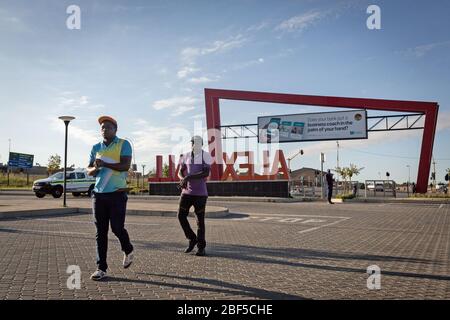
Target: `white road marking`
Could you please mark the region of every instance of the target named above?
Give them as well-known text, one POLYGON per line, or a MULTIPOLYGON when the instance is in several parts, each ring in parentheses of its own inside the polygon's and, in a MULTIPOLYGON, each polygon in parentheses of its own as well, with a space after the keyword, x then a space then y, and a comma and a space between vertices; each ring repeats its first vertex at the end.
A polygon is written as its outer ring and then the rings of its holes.
POLYGON ((346 220, 351 219, 350 217, 345 217, 347 218, 342 218, 342 219, 331 223, 320 226, 319 226, 304 230, 297 232, 300 234, 308 232, 317 230, 321 228, 333 225, 346 220))
POLYGON ((293 223, 304 220, 303 218, 285 218, 287 219, 282 219, 278 221, 280 222, 286 222, 293 223))
POLYGON ((240 218, 233 218, 229 220, 249 220, 251 219, 256 222, 267 222, 267 221, 275 223, 290 223, 309 224, 314 223, 318 224, 328 222, 326 221, 330 219, 339 220, 331 222, 327 224, 321 225, 304 230, 298 232, 303 233, 316 230, 323 227, 330 226, 345 220, 350 219, 350 217, 332 216, 308 215, 287 215, 281 214, 275 217, 273 215, 261 214, 255 214, 251 216, 240 218), (327 219, 321 219, 323 218, 329 218, 327 219))
POLYGON ((314 219, 311 219, 307 220, 303 222, 302 223, 302 224, 311 223, 319 223, 326 222, 326 220, 314 219))
MULTIPOLYGON (((300 215, 286 214, 277 214, 277 217, 303 217, 322 218, 338 218, 345 219, 343 218, 348 218, 350 217, 335 216, 315 215, 304 215, 298 214, 300 215)), ((273 217, 275 215, 271 214, 258 213, 238 212, 232 212, 238 214, 243 214, 259 216, 269 216, 273 217)))

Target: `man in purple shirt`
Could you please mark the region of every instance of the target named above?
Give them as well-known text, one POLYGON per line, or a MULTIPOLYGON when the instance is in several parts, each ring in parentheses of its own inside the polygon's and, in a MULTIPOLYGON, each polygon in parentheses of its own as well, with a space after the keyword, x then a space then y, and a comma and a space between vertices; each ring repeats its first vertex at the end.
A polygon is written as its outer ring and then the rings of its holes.
POLYGON ((180 160, 180 166, 179 177, 181 180, 179 186, 182 191, 179 204, 178 217, 179 221, 187 239, 189 240, 189 244, 184 253, 190 253, 194 248, 196 244, 198 248, 196 256, 204 256, 206 244, 205 235, 205 209, 208 196, 206 182, 210 172, 210 167, 212 162, 212 158, 208 152, 202 150, 203 144, 203 139, 199 136, 195 136, 191 139, 192 147, 192 151, 183 155, 180 160), (197 223, 197 235, 193 232, 187 219, 191 206, 194 206, 197 223))

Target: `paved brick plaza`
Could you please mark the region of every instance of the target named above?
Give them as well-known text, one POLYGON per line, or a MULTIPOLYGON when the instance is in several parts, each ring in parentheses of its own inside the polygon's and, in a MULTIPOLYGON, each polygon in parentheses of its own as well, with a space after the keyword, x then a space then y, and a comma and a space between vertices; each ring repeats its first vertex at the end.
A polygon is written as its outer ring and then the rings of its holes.
POLYGON ((213 205, 228 207, 233 214, 226 218, 207 220, 207 258, 183 253, 186 243, 176 218, 127 216, 127 226, 136 250, 136 261, 128 271, 121 268, 122 255, 118 241, 110 231, 109 256, 109 280, 94 283, 88 278, 95 269, 95 248, 94 227, 89 214, 7 220, 0 220, 0 299, 450 299, 450 266, 449 262, 450 240, 450 205, 378 204, 337 204, 333 206, 320 203, 247 203, 217 202, 213 205), (68 290, 66 284, 69 275, 65 272, 69 265, 78 265, 82 270, 81 290, 68 290), (366 270, 369 265, 378 265, 381 269, 381 290, 369 290, 366 285, 368 276, 366 270))

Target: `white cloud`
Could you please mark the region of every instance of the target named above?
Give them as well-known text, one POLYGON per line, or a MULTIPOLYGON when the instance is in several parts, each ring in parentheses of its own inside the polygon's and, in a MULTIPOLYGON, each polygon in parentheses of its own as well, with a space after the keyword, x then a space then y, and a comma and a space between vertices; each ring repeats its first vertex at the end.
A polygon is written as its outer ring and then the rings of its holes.
POLYGON ((200 70, 200 69, 190 66, 185 66, 177 72, 177 77, 181 79, 185 78, 190 74, 194 73, 200 70))
POLYGON ((84 95, 79 96, 74 92, 66 91, 62 92, 58 98, 58 109, 62 109, 66 112, 74 112, 79 110, 84 112, 95 111, 106 107, 102 104, 95 104, 91 103, 90 98, 84 95))
POLYGON ((14 15, 2 8, 0 8, 0 29, 3 30, 8 30, 8 32, 26 32, 30 31, 30 28, 26 25, 24 21, 18 17, 14 15))
POLYGON ((219 79, 213 79, 203 76, 196 78, 191 78, 188 80, 190 83, 199 84, 207 83, 216 81, 219 79))
POLYGON ((183 106, 176 108, 174 112, 171 113, 171 116, 176 117, 174 116, 179 116, 187 112, 195 109, 195 107, 191 106, 183 106))
POLYGON ((205 75, 187 78, 191 75, 200 71, 200 70, 196 65, 198 59, 203 56, 222 53, 235 48, 241 47, 248 39, 241 34, 238 35, 230 37, 225 40, 218 40, 201 47, 187 47, 181 50, 181 58, 182 66, 177 73, 177 77, 180 79, 187 79, 188 82, 194 84, 201 84, 216 81, 220 78, 218 77, 212 78, 205 75))
POLYGON ((242 69, 255 65, 262 64, 265 62, 264 58, 260 58, 252 60, 237 64, 233 67, 234 70, 238 70, 242 69))
POLYGON ((79 105, 84 105, 88 104, 89 101, 87 100, 89 100, 87 96, 81 96, 80 99, 79 103, 81 104, 79 105))
MULTIPOLYGON (((91 146, 98 142, 99 138, 99 132, 94 130, 87 130, 80 127, 73 123, 71 123, 69 129, 69 138, 74 139, 80 141, 85 144, 91 146)), ((51 117, 50 120, 52 129, 57 131, 63 134, 65 131, 65 127, 61 120, 57 119, 57 117, 51 117)))
POLYGON ((269 27, 269 23, 267 22, 261 22, 261 23, 253 25, 247 28, 247 32, 255 32, 260 31, 269 27))
POLYGON ((170 128, 166 127, 160 127, 144 125, 138 130, 132 132, 133 139, 136 151, 150 151, 155 153, 162 152, 167 152, 171 147, 170 139, 171 133, 170 128))
POLYGON ((204 114, 198 114, 191 116, 188 118, 196 120, 198 119, 202 119, 206 118, 206 115, 204 114))
POLYGON ((433 50, 437 48, 438 48, 450 45, 450 41, 443 41, 441 42, 437 42, 423 45, 414 47, 407 50, 406 51, 406 55, 411 56, 413 56, 417 58, 420 58, 424 56, 433 50))
POLYGON ((199 99, 189 96, 185 96, 183 97, 174 97, 166 99, 158 100, 153 103, 153 108, 156 110, 160 110, 170 108, 190 107, 194 107, 195 105, 199 103, 199 99))
POLYGON ((277 31, 281 31, 292 32, 297 30, 302 31, 306 29, 316 23, 326 15, 326 13, 315 10, 313 10, 306 13, 295 16, 281 22, 275 29, 277 31))
POLYGON ((194 64, 196 57, 217 53, 221 53, 231 49, 241 47, 244 43, 248 41, 248 40, 240 34, 236 36, 231 37, 226 40, 219 40, 214 42, 208 46, 196 48, 197 47, 189 47, 185 48, 181 51, 181 55, 183 62, 189 64, 194 64))
POLYGON ((185 151, 186 148, 189 148, 189 141, 191 133, 180 125, 175 124, 171 126, 153 126, 142 122, 138 129, 132 133, 136 153, 136 157, 138 157, 140 163, 147 163, 155 167, 155 155, 165 155, 163 160, 166 164, 168 160, 167 154, 178 155, 185 151))
POLYGON ((441 112, 438 114, 437 129, 438 131, 443 130, 449 129, 450 127, 450 112, 441 112))

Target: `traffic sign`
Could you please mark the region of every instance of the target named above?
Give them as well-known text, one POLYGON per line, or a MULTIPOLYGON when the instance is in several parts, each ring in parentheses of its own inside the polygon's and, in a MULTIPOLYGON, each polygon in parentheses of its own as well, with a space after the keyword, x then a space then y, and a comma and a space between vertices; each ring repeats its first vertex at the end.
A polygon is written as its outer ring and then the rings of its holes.
POLYGON ((8 165, 10 167, 15 167, 19 168, 28 169, 33 167, 34 155, 11 152, 10 151, 8 165))

